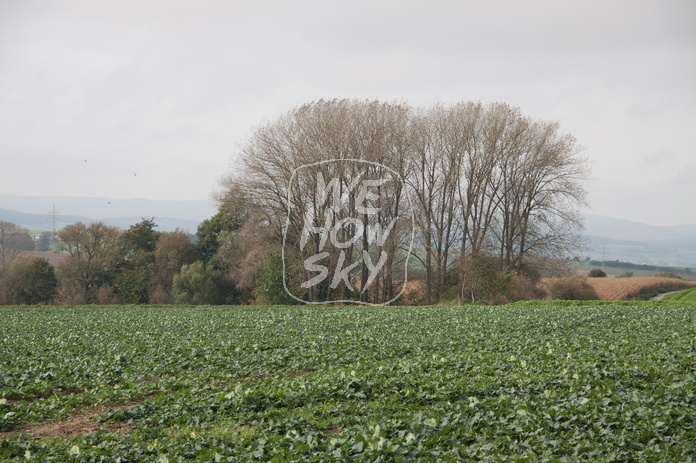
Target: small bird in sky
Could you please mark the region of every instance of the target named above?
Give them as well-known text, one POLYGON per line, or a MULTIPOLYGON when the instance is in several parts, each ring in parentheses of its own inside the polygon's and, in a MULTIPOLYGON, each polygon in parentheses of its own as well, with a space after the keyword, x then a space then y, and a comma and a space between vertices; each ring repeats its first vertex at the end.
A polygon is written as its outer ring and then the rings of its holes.
POLYGON ((137 176, 136 172, 134 172, 134 176, 137 176))

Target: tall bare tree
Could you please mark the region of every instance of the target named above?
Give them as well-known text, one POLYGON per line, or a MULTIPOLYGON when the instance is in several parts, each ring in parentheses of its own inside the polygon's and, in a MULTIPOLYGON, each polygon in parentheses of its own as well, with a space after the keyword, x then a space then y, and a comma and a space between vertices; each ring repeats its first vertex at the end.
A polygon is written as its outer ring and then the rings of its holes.
POLYGON ((148 288, 148 294, 150 302, 161 304, 173 304, 175 300, 172 288, 174 277, 181 269, 183 265, 194 263, 196 256, 195 249, 186 233, 178 229, 172 232, 160 234, 154 249, 154 261, 149 266, 151 276, 148 288))
POLYGON ((584 183, 588 166, 573 138, 561 132, 557 124, 536 121, 521 114, 520 110, 500 102, 486 106, 472 101, 415 110, 403 104, 386 104, 375 101, 323 100, 298 107, 278 119, 259 126, 240 150, 236 172, 225 181, 222 193, 234 191, 233 197, 242 198, 248 219, 225 249, 235 249, 238 279, 250 285, 272 254, 280 252, 284 241, 295 249, 305 281, 314 278, 318 267, 306 266, 306 259, 318 255, 331 267, 354 263, 339 277, 306 288, 305 300, 340 300, 358 296, 362 302, 386 302, 395 292, 395 263, 404 257, 409 240, 401 216, 412 206, 418 231, 414 257, 420 260, 425 272, 426 303, 436 302, 447 287, 446 274, 460 262, 460 289, 467 277, 467 266, 479 267, 485 256, 487 275, 497 255, 499 270, 522 271, 530 255, 556 256, 573 243, 581 224, 577 210, 584 200, 584 183), (372 292, 363 291, 372 281, 370 264, 386 251, 388 255, 372 292), (383 240, 377 240, 373 230, 384 230, 393 223, 393 232, 383 240), (356 188, 360 181, 369 182, 376 194, 369 195, 356 188), (395 178, 406 182, 381 183, 386 171, 395 178), (324 246, 331 236, 346 246, 324 246), (357 207, 366 208, 356 217, 350 215, 357 207))
MULTIPOLYGON (((320 297, 334 300, 344 300, 357 293, 362 301, 370 302, 383 299, 378 289, 371 293, 365 291, 371 270, 365 256, 380 257, 384 246, 397 248, 390 236, 378 241, 371 233, 377 226, 385 229, 404 198, 398 190, 387 203, 376 205, 371 194, 361 198, 359 182, 376 182, 379 175, 387 175, 381 165, 391 164, 395 154, 394 146, 386 141, 402 137, 407 109, 401 106, 366 101, 331 100, 318 102, 298 108, 275 122, 259 127, 241 153, 241 173, 226 180, 228 189, 232 184, 243 194, 253 218, 237 239, 245 240, 246 230, 256 230, 261 226, 271 227, 277 238, 264 244, 265 249, 274 248, 278 252, 283 240, 299 251, 301 260, 320 254, 328 266, 345 265, 348 271, 338 279, 330 277, 321 285, 312 285, 306 289, 308 300, 316 300, 320 297), (361 226, 349 213, 360 205, 356 201, 363 201, 375 214, 363 213, 360 219, 361 226), (346 244, 345 248, 324 247, 330 233, 336 241, 346 244), (362 260, 361 265, 347 265, 362 260)), ((406 165, 403 158, 392 164, 398 168, 387 176, 394 176, 391 186, 377 182, 373 185, 379 197, 380 188, 401 188, 399 178, 406 165)), ((381 285, 391 286, 391 276, 387 279, 383 270, 380 274, 381 285)), ((315 275, 305 269, 307 281, 315 275)), ((394 264, 393 255, 391 261, 382 268, 387 269, 394 264)), ((249 248, 249 253, 260 254, 249 248)))
POLYGON ((0 221, 0 268, 9 263, 26 252, 34 249, 34 245, 33 241, 29 235, 28 230, 13 223, 4 221, 0 221))
POLYGON ((74 301, 91 303, 97 301, 97 294, 100 288, 111 283, 119 267, 123 262, 124 253, 120 241, 121 232, 115 227, 108 226, 100 222, 92 223, 88 225, 78 222, 62 228, 57 234, 62 250, 71 255, 61 265, 62 280, 63 290, 75 295, 74 301))

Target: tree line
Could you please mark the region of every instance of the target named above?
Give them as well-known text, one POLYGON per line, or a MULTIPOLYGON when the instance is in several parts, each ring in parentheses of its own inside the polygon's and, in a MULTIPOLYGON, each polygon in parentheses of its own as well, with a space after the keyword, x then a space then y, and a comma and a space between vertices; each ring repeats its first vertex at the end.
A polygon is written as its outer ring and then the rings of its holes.
POLYGON ((194 237, 183 232, 159 233, 152 219, 146 219, 123 232, 100 223, 68 225, 57 234, 61 248, 68 256, 58 269, 55 300, 65 303, 256 303, 283 304, 303 301, 350 300, 382 304, 401 294, 400 303, 504 301, 535 297, 536 281, 549 258, 563 258, 581 243, 581 207, 584 203, 588 164, 574 137, 562 131, 557 123, 535 120, 503 102, 487 105, 471 102, 417 108, 401 103, 349 100, 321 100, 292 109, 287 114, 258 126, 236 153, 234 170, 221 181, 216 197, 219 207, 217 214, 202 223, 194 237))
POLYGON ((98 222, 87 224, 79 222, 66 226, 58 232, 54 248, 60 251, 64 257, 55 269, 47 259, 27 257, 29 235, 27 230, 14 224, 0 221, 0 305, 49 303, 58 304, 200 304, 238 303, 237 293, 227 277, 212 264, 206 265, 217 248, 216 236, 223 230, 232 229, 234 224, 224 222, 225 214, 217 214, 202 222, 194 236, 180 230, 167 233, 157 231, 154 219, 145 219, 124 231, 98 222))

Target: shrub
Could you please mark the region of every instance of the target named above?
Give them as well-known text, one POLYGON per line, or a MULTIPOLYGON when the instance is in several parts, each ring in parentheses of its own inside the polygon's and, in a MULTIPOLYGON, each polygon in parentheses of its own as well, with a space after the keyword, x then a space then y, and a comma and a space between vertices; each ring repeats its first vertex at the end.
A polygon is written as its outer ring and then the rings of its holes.
POLYGON ((12 305, 21 303, 22 295, 24 287, 23 282, 23 275, 30 264, 29 258, 19 257, 0 267, 0 305, 12 305))
POLYGON ((507 268, 501 269, 495 257, 482 254, 465 256, 466 261, 463 270, 464 274, 463 295, 474 303, 483 301, 505 303, 503 296, 504 296, 512 277, 512 272, 507 268))
POLYGON ((596 268, 591 270, 588 274, 588 277, 593 278, 602 278, 607 277, 607 273, 601 269, 600 268, 596 268))
POLYGON ((96 292, 96 302, 100 305, 104 305, 117 304, 121 302, 116 294, 114 288, 107 284, 103 284, 96 292))
POLYGON ((548 291, 550 299, 557 300, 595 300, 599 299, 595 291, 588 283, 585 278, 575 276, 573 277, 559 278, 549 284, 548 291))
POLYGON ((154 260, 148 268, 150 275, 148 286, 148 298, 150 303, 163 304, 171 304, 175 302, 173 283, 174 276, 180 272, 183 265, 193 263, 195 259, 195 250, 186 233, 178 229, 173 232, 164 234, 159 237, 155 246, 154 260))
MULTIPOLYGON (((259 279, 256 289, 258 296, 256 302, 265 304, 276 305, 284 305, 295 304, 298 302, 286 292, 283 278, 283 257, 279 254, 273 254, 270 257, 259 279)), ((301 294, 296 288, 300 285, 291 277, 294 275, 301 277, 300 272, 287 271, 288 281, 286 283, 292 292, 294 289, 294 294, 301 294)), ((288 262, 288 266, 292 266, 292 262, 288 262)))
POLYGON ((684 280, 684 278, 680 275, 674 272, 660 272, 655 275, 656 277, 669 278, 684 280))
POLYGON ((45 258, 38 258, 33 261, 25 270, 22 275, 21 280, 23 287, 21 297, 22 301, 28 304, 36 304, 40 302, 47 304, 53 299, 56 294, 58 283, 55 273, 54 267, 45 258))
POLYGON ((530 300, 543 298, 544 295, 542 291, 537 288, 538 278, 531 277, 526 275, 513 274, 505 294, 506 300, 509 302, 515 302, 523 300, 530 300))
POLYGON ((219 278, 219 273, 211 267, 205 266, 202 261, 197 261, 189 265, 183 265, 179 273, 174 276, 173 285, 174 296, 176 304, 194 305, 213 304, 217 303, 219 296, 218 288, 216 283, 219 278))
POLYGON ((634 273, 630 271, 624 271, 624 272, 617 276, 617 278, 629 278, 634 276, 634 273))

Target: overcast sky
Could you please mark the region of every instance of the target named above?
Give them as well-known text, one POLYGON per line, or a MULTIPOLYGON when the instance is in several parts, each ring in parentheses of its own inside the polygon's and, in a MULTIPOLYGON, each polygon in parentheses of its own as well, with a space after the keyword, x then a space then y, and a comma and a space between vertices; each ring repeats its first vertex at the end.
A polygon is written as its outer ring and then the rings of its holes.
POLYGON ((538 119, 557 121, 586 148, 595 181, 588 185, 591 213, 658 225, 696 223, 696 3, 692 1, 437 1, 183 1, 171 0, 57 1, 3 0, 0 4, 0 194, 88 196, 159 199, 208 199, 221 176, 234 167, 232 155, 259 122, 274 119, 298 105, 322 98, 365 98, 406 102, 414 106, 462 101, 505 102, 538 119))

